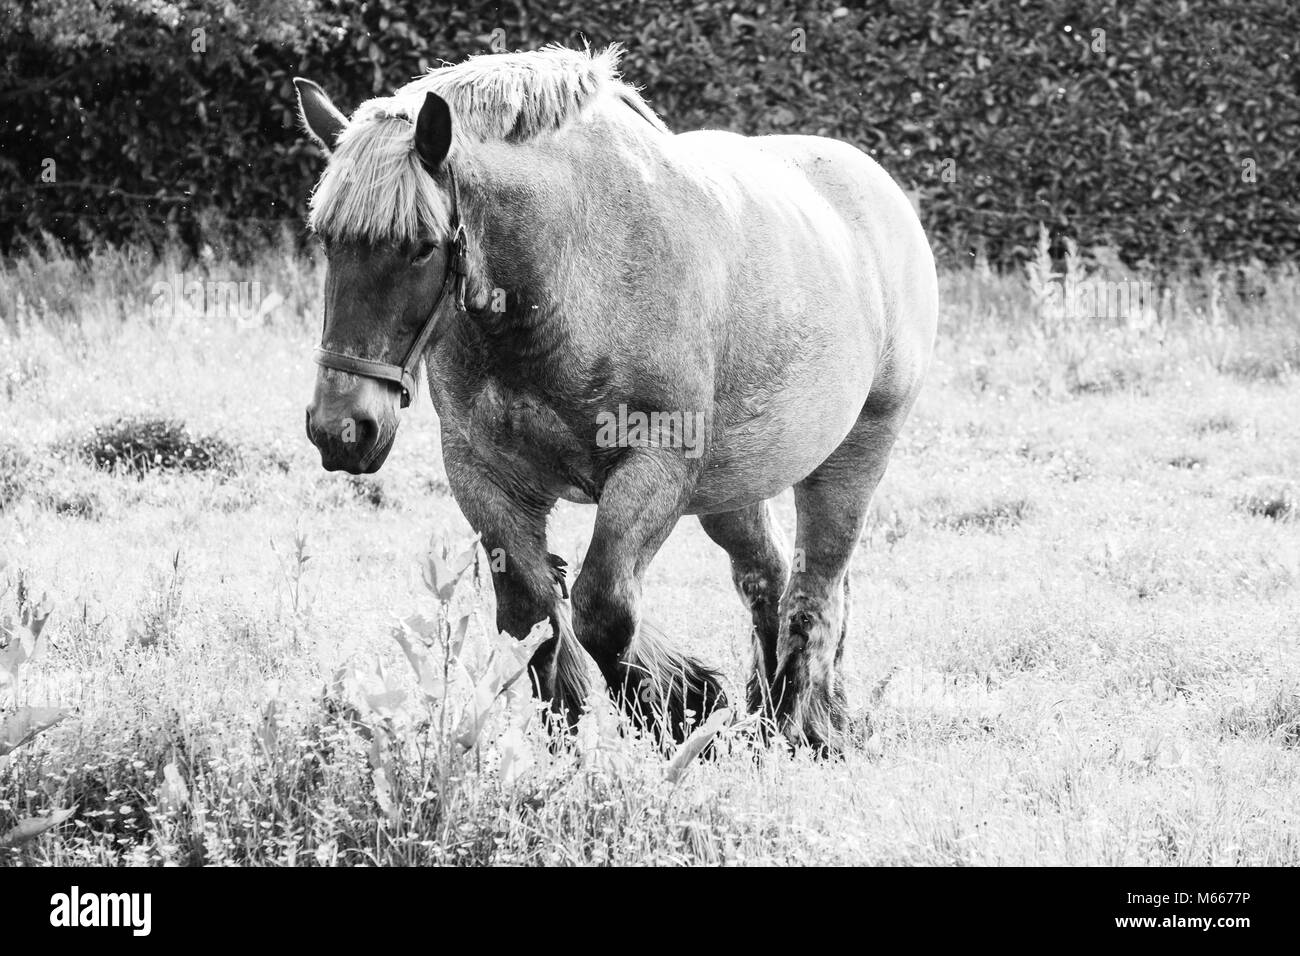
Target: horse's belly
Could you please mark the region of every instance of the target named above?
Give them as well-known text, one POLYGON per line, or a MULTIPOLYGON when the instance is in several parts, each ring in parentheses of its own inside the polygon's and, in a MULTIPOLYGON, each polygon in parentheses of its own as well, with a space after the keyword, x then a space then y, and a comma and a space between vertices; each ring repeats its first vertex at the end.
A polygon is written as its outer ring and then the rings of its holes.
POLYGON ((816 450, 807 445, 798 456, 786 458, 775 452, 763 462, 750 456, 734 457, 706 470, 697 485, 687 509, 690 514, 725 512, 771 498, 805 478, 834 451, 839 442, 825 442, 816 450))
POLYGON ((835 451, 853 428, 869 391, 871 378, 869 366, 824 383, 824 388, 812 393, 783 394, 764 402, 742 402, 736 411, 741 412, 714 436, 709 456, 687 509, 689 513, 723 512, 770 498, 807 477, 835 451))
POLYGON ((749 472, 742 476, 738 470, 722 469, 715 473, 709 474, 698 484, 686 510, 686 514, 705 514, 729 512, 774 497, 794 483, 774 470, 761 474, 749 472))

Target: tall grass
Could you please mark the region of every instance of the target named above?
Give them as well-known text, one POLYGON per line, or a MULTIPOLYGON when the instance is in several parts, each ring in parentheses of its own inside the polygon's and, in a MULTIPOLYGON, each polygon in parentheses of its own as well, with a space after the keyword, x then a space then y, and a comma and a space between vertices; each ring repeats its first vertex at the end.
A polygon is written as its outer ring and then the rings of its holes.
POLYGON ((1052 260, 1045 230, 1040 236, 1036 259, 1026 265, 1023 278, 995 272, 980 260, 969 270, 942 274, 942 335, 968 354, 967 382, 976 389, 1027 387, 1046 397, 1143 389, 1190 372, 1210 370, 1248 381, 1282 379, 1300 371, 1300 274, 1293 266, 1270 270, 1262 266, 1229 268, 1206 264, 1179 274, 1147 275, 1121 265, 1117 256, 1098 249, 1087 259, 1070 243, 1064 259, 1052 260), (1047 293, 1072 284, 1145 284, 1152 298, 1146 305, 1087 313, 1073 312, 1047 293))

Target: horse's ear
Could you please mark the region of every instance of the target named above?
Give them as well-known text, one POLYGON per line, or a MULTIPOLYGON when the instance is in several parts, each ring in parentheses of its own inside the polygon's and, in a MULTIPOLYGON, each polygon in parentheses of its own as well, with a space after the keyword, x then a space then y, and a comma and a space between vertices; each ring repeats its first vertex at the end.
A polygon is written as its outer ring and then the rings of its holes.
POLYGON ((431 171, 436 170, 445 159, 450 149, 452 140, 452 122, 450 109, 446 101, 435 93, 428 92, 417 119, 415 133, 415 149, 424 166, 431 171))
POLYGON ((328 152, 334 149, 339 135, 347 124, 347 120, 334 105, 322 88, 312 81, 296 76, 293 81, 297 92, 299 113, 304 125, 313 138, 328 152))

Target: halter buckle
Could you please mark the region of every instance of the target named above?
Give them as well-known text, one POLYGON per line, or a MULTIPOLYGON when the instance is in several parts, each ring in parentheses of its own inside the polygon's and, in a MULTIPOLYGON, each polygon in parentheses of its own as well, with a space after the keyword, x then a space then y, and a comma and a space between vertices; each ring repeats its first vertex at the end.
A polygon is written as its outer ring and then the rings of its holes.
POLYGON ((450 247, 450 259, 449 268, 454 275, 456 304, 458 311, 466 311, 466 305, 465 299, 467 282, 467 271, 465 262, 466 252, 466 234, 463 224, 458 222, 453 237, 450 247))

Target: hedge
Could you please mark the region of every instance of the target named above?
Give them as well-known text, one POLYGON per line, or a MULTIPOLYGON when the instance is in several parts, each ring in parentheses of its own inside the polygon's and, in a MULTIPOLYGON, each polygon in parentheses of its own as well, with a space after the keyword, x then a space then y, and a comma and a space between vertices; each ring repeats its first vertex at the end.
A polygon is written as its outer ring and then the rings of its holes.
POLYGON ((0 19, 0 249, 10 249, 45 232, 72 244, 149 240, 171 233, 196 244, 208 223, 231 219, 249 233, 284 223, 300 235, 305 199, 323 160, 296 127, 292 75, 317 79, 347 110, 436 64, 496 48, 531 49, 548 42, 626 45, 624 72, 675 130, 714 126, 746 133, 799 132, 839 137, 873 153, 916 196, 940 256, 958 262, 981 250, 996 264, 1030 256, 1042 222, 1056 238, 1116 248, 1126 262, 1293 261, 1300 247, 1300 6, 1287 1, 1225 4, 1219 0, 982 0, 867 4, 736 2, 676 4, 660 0, 563 1, 545 7, 528 3, 294 0, 235 3, 224 0, 17 0, 0 19))

